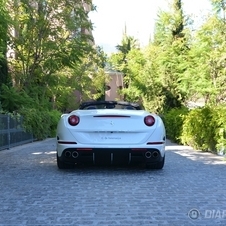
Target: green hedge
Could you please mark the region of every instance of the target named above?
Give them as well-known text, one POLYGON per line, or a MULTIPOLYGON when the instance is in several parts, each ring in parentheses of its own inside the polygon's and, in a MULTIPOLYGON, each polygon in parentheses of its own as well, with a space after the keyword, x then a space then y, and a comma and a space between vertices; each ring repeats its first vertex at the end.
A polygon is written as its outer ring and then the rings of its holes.
POLYGON ((193 148, 205 151, 214 151, 216 146, 215 134, 216 128, 215 118, 213 116, 213 109, 208 106, 205 107, 191 110, 187 116, 186 116, 183 127, 181 138, 182 143, 193 147, 193 148))
POLYGON ((21 109, 19 113, 23 116, 23 125, 27 132, 29 132, 33 133, 34 137, 39 140, 45 139, 48 137, 54 137, 56 134, 57 124, 60 118, 61 114, 59 111, 55 110, 51 110, 51 111, 45 109, 27 108, 23 108, 25 109, 21 109))
POLYGON ((170 110, 165 113, 162 119, 163 119, 166 129, 166 134, 167 138, 174 142, 181 143, 181 137, 184 120, 185 117, 188 113, 189 112, 187 108, 183 107, 184 108, 175 108, 170 110))
POLYGON ((200 108, 189 110, 184 108, 180 109, 172 109, 166 113, 165 113, 163 118, 166 128, 167 137, 173 141, 190 146, 197 150, 226 153, 226 108, 225 104, 220 106, 207 106, 200 108))
POLYGON ((222 106, 220 106, 212 108, 213 110, 213 120, 215 124, 215 134, 214 138, 216 142, 216 146, 215 149, 219 152, 226 153, 226 106, 224 105, 222 106))

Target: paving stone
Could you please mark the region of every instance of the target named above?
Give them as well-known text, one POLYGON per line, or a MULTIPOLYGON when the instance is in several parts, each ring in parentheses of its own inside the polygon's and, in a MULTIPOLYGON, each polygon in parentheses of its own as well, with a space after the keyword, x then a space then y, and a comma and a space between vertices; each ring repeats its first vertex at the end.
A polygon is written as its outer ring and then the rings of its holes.
POLYGON ((135 166, 131 167, 124 166, 116 167, 85 166, 67 170, 59 170, 56 165, 55 139, 47 139, 42 141, 15 147, 9 150, 0 151, 0 226, 102 226, 136 226, 171 225, 175 226, 204 225, 226 225, 226 195, 225 191, 226 179, 225 175, 226 163, 222 157, 195 151, 188 147, 174 144, 168 141, 166 149, 166 162, 163 170, 150 170, 135 166), (197 219, 189 217, 189 210, 198 210, 197 219))

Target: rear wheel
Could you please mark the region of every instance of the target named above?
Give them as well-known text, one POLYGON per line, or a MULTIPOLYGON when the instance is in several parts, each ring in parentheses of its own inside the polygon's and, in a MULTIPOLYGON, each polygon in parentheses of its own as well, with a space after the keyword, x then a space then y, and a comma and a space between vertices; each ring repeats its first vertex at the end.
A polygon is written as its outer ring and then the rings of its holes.
POLYGON ((162 169, 164 167, 165 159, 165 155, 160 162, 153 164, 147 164, 146 167, 150 169, 162 169))

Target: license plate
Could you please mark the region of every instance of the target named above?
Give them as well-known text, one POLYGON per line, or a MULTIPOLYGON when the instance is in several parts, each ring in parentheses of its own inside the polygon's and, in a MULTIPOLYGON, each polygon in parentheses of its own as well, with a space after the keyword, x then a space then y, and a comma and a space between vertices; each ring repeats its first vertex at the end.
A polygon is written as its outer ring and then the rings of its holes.
POLYGON ((106 134, 101 134, 100 137, 101 140, 121 140, 121 136, 120 136, 115 133, 104 133, 106 134))

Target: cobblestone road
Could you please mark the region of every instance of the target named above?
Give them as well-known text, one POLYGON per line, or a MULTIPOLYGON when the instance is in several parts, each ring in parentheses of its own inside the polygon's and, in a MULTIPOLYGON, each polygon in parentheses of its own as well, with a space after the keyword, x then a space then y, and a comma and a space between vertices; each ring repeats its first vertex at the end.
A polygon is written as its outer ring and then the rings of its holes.
POLYGON ((102 226, 131 226, 168 225, 172 226, 191 225, 221 225, 226 226, 226 162, 219 157, 206 153, 195 152, 188 147, 174 145, 170 143, 167 146, 165 166, 163 170, 150 170, 134 167, 81 167, 77 169, 59 170, 56 165, 55 139, 48 139, 41 142, 37 142, 6 150, 0 151, 0 225, 9 225, 18 226, 29 225, 33 226, 44 225, 102 226))

